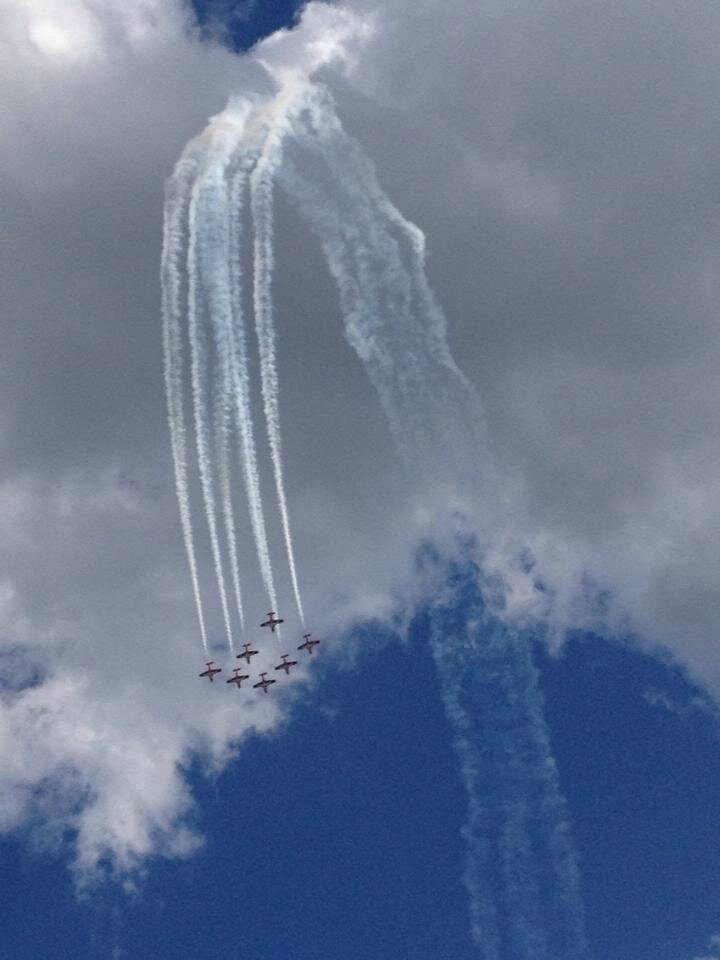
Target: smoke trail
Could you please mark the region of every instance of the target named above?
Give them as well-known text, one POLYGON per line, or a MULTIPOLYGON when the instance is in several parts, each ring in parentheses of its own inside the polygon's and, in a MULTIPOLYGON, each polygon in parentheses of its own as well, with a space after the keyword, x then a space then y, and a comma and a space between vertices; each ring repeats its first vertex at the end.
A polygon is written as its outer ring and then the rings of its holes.
MULTIPOLYGON (((253 298, 264 406, 277 498, 298 614, 303 618, 284 488, 271 286, 273 266, 273 186, 279 181, 319 238, 339 292, 347 339, 364 362, 398 442, 416 471, 434 490, 452 493, 493 484, 491 470, 483 465, 482 411, 476 394, 456 366, 448 347, 445 319, 425 276, 423 232, 404 218, 383 193, 369 161, 341 127, 328 92, 311 84, 258 109, 254 131, 262 130, 261 140, 238 142, 228 218, 219 212, 228 195, 225 183, 210 185, 210 163, 192 191, 188 256, 193 395, 204 497, 222 597, 222 570, 214 524, 213 478, 206 447, 206 347, 198 320, 198 255, 213 317, 221 360, 215 421, 221 448, 226 450, 232 393, 254 534, 265 585, 276 607, 261 500, 250 411, 240 268, 241 209, 248 169, 254 237, 253 298), (215 220, 208 212, 218 202, 215 220), (210 239, 195 249, 207 231, 210 239)), ((469 561, 453 566, 450 593, 431 612, 431 643, 468 799, 467 856, 464 880, 470 897, 473 934, 486 960, 582 960, 587 956, 577 864, 546 725, 528 638, 509 629, 486 609, 479 584, 480 569, 469 561)), ((226 474, 220 455, 220 490, 229 488, 229 465, 226 474)))
POLYGON ((182 530, 203 647, 207 654, 208 648, 202 602, 199 587, 187 479, 187 443, 183 403, 183 368, 181 323, 182 317, 181 290, 182 286, 180 261, 184 247, 183 225, 187 211, 189 189, 197 167, 197 159, 187 151, 178 162, 166 186, 161 274, 164 358, 164 375, 176 488, 182 530))
POLYGON ((254 158, 254 152, 243 152, 239 147, 250 107, 249 103, 240 99, 215 120, 210 139, 213 162, 206 167, 203 179, 203 242, 199 245, 198 260, 216 347, 216 390, 214 396, 214 423, 221 502, 238 616, 244 630, 244 617, 231 486, 230 453, 231 425, 237 419, 241 438, 241 461, 261 573, 271 600, 275 600, 275 595, 259 486, 250 412, 247 367, 244 342, 240 246, 242 204, 246 170, 254 158), (233 156, 240 152, 240 167, 233 175, 230 168, 238 166, 233 156))
POLYGON ((262 579, 272 606, 278 606, 264 517, 250 405, 248 364, 242 301, 242 261, 241 256, 242 216, 248 172, 257 159, 258 148, 243 145, 242 138, 250 106, 247 101, 238 100, 215 120, 210 140, 214 163, 208 166, 204 174, 203 241, 197 249, 203 287, 215 337, 217 372, 214 411, 214 421, 218 462, 218 478, 234 588, 241 627, 244 623, 231 488, 230 453, 231 427, 235 423, 240 437, 240 462, 246 489, 250 517, 262 579))
MULTIPOLYGON (((465 879, 471 902, 473 932, 487 960, 511 956, 523 960, 582 960, 586 955, 577 865, 542 710, 542 703, 528 643, 485 612, 477 584, 479 570, 473 566, 462 582, 476 591, 468 614, 457 595, 433 614, 433 650, 468 796, 469 821, 465 833, 468 849, 465 879)), ((288 114, 282 164, 276 159, 276 177, 319 237, 338 290, 348 340, 364 362, 379 395, 392 431, 408 460, 435 490, 459 491, 493 485, 492 471, 483 463, 482 411, 476 394, 456 366, 448 348, 445 321, 424 273, 424 237, 417 227, 405 220, 382 192, 369 161, 343 130, 328 93, 314 85, 288 114)))
POLYGON ((273 176, 282 159, 281 146, 284 128, 272 132, 266 142, 262 153, 250 177, 251 205, 254 228, 254 276, 253 297, 255 320, 259 349, 263 401, 277 495, 294 597, 301 622, 304 626, 304 614, 298 584, 284 485, 278 400, 279 390, 275 353, 275 334, 271 293, 272 270, 274 265, 273 248, 273 176))
POLYGON ((230 461, 230 412, 228 403, 232 381, 226 368, 226 362, 221 359, 219 375, 221 386, 214 408, 214 420, 218 466, 218 478, 224 525, 228 547, 231 574, 237 611, 242 633, 245 627, 243 601, 239 573, 239 566, 234 514, 232 501, 230 461))
POLYGON ((208 646, 199 585, 188 494, 187 443, 183 409, 181 307, 182 269, 180 261, 184 248, 184 224, 188 220, 189 241, 186 260, 188 291, 188 332, 190 341, 193 404, 198 462, 213 559, 226 629, 231 650, 233 642, 216 517, 214 486, 215 476, 208 411, 208 347, 203 316, 204 305, 213 331, 215 374, 212 384, 212 422, 220 499, 240 628, 245 627, 231 484, 230 445, 233 423, 240 436, 240 461, 246 488, 251 522, 263 582, 272 606, 278 607, 263 511, 249 398, 249 379, 243 315, 240 247, 243 197, 248 170, 257 157, 257 150, 239 146, 250 105, 240 100, 214 120, 211 126, 186 149, 168 186, 162 268, 166 388, 180 513, 204 648, 208 646), (227 183, 230 165, 234 168, 229 190, 227 183))
POLYGON ((485 607, 478 584, 479 571, 472 563, 454 566, 451 572, 452 593, 431 612, 431 644, 468 798, 468 822, 464 830, 468 851, 464 880, 470 897, 473 935, 487 960, 511 956, 520 960, 582 960, 587 954, 579 875, 565 802, 560 790, 529 640, 492 616, 485 607))
POLYGON ((250 516, 262 579, 272 608, 277 608, 277 599, 268 544, 261 494, 253 427, 250 409, 247 349, 242 304, 242 273, 241 254, 242 214, 247 178, 245 166, 249 166, 252 158, 250 155, 232 177, 229 204, 230 212, 229 261, 230 269, 230 302, 232 314, 228 329, 229 349, 228 354, 232 360, 232 375, 235 418, 240 438, 241 465, 245 482, 250 516))
POLYGON ((231 485, 230 454, 231 420, 234 391, 232 332, 233 321, 230 285, 229 240, 229 201, 225 176, 229 151, 238 139, 235 135, 225 149, 204 172, 202 192, 202 215, 203 241, 198 252, 198 262, 216 345, 216 389, 214 394, 213 419, 216 447, 218 481, 236 605, 240 626, 244 631, 244 613, 240 580, 231 485))
MULTIPOLYGON (((421 231, 403 218, 382 191, 369 161, 344 131, 334 111, 331 97, 321 86, 313 85, 288 119, 292 135, 278 178, 320 239, 339 291, 347 338, 365 364, 382 403, 391 428, 407 461, 432 483, 449 482, 460 488, 472 475, 474 488, 478 486, 478 447, 484 417, 476 395, 456 366, 447 345, 445 320, 424 274, 424 238, 421 231)), ((484 462, 482 483, 490 483, 489 466, 484 462)))
POLYGON ((188 328, 191 351, 191 377, 197 453, 201 484, 216 577, 229 648, 234 652, 234 647, 223 567, 216 521, 216 507, 214 489, 214 476, 207 408, 208 381, 207 374, 208 353, 205 329, 199 317, 202 307, 198 247, 204 243, 207 223, 204 209, 208 196, 212 197, 212 187, 205 186, 213 174, 213 163, 217 162, 211 158, 206 169, 202 172, 192 187, 188 222, 189 226, 189 239, 187 255, 188 283, 188 328))

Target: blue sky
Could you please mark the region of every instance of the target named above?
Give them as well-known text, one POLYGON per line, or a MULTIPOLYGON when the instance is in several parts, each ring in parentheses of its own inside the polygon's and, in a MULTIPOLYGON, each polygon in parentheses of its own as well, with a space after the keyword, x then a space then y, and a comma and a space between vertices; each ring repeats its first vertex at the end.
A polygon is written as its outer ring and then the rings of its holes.
MULTIPOLYGON (((238 89, 268 84, 257 65, 192 45, 170 25, 135 77, 135 20, 119 45, 118 88, 100 83, 57 80, 65 35, 42 22, 33 42, 50 61, 37 117, 19 100, 12 286, 21 305, 13 321, 10 403, 22 427, 8 433, 24 486, 0 485, 0 531, 17 561, 17 587, 0 582, 0 639, 10 645, 0 661, 0 743, 11 743, 0 773, 0 960, 225 958, 228 954, 263 960, 491 960, 470 935, 474 909, 496 914, 503 960, 568 960, 543 947, 532 925, 540 915, 554 944, 568 918, 547 918, 563 849, 554 827, 572 832, 589 951, 593 960, 698 960, 720 932, 720 731, 717 709, 689 676, 719 690, 714 613, 716 542, 708 536, 715 475, 702 432, 711 377, 695 372, 715 341, 706 199, 713 189, 703 115, 693 148, 677 157, 697 84, 698 36, 687 38, 680 109, 662 89, 676 74, 664 61, 679 28, 674 4, 657 22, 638 86, 632 33, 588 4, 557 50, 520 1, 505 23, 456 31, 465 0, 457 0, 452 18, 380 25, 390 39, 352 81, 337 77, 338 115, 376 164, 389 195, 428 232, 430 280, 448 310, 454 355, 479 386, 501 469, 529 485, 511 536, 550 545, 551 563, 538 576, 571 627, 559 655, 549 654, 546 633, 510 632, 483 607, 474 568, 459 570, 440 592, 443 615, 420 609, 403 641, 372 621, 342 637, 327 635, 312 661, 315 682, 289 703, 276 686, 263 707, 279 698, 287 713, 230 723, 221 706, 245 695, 194 680, 201 661, 171 479, 157 322, 162 183, 187 139, 238 89), (236 757, 216 776, 198 759, 186 774, 193 802, 186 821, 204 840, 188 858, 164 858, 161 837, 133 876, 73 889, 74 814, 91 809, 97 787, 104 850, 142 842, 146 822, 176 829, 183 818, 168 768, 217 730, 218 753, 253 721, 272 729, 244 737, 236 757), (593 615, 577 598, 589 581, 608 583, 608 622, 640 624, 644 640, 577 629, 593 615), (669 211, 656 205, 680 170, 691 172, 672 199, 684 229, 657 230, 669 211), (70 103, 99 89, 104 99, 64 112, 49 92, 70 103), (628 83, 604 75, 612 63, 631 64, 628 83), (123 774, 139 770, 139 790, 123 793, 123 774), (682 325, 655 328, 682 303, 682 325), (138 754, 166 788, 156 807, 153 779, 138 754), (45 262, 44 284, 23 267, 45 262), (13 709, 37 687, 27 712, 13 709), (575 575, 596 562, 587 582, 575 575)), ((403 543, 395 524, 407 492, 394 474, 374 488, 391 446, 378 403, 341 333, 334 290, 319 251, 279 200, 277 304, 283 391, 281 409, 301 577, 312 611, 392 590, 403 543)), ((299 4, 190 0, 202 31, 239 52, 296 19, 299 4)), ((67 28, 93 72, 116 25, 79 18, 67 28)), ((33 68, 18 30, 19 74, 33 68)), ((207 548, 200 573, 205 597, 212 590, 207 548)), ((220 615, 208 600, 211 637, 221 636, 220 615)))
POLYGON ((191 0, 192 8, 198 23, 204 28, 212 32, 213 26, 218 27, 226 33, 226 40, 233 49, 240 51, 246 50, 263 37, 271 34, 279 29, 291 27, 295 23, 299 11, 303 4, 297 0, 274 0, 267 2, 259 0, 191 0))
MULTIPOLYGON (((190 954, 200 960, 225 957, 228 950, 263 958, 378 960, 400 956, 470 960, 478 954, 469 937, 467 899, 460 880, 465 851, 460 831, 467 809, 425 627, 420 623, 406 645, 367 632, 356 668, 340 671, 319 661, 319 688, 298 704, 280 732, 248 741, 227 771, 213 781, 193 774, 198 824, 207 840, 201 852, 185 862, 151 860, 135 894, 128 895, 110 884, 91 892, 78 904, 69 885, 64 856, 27 845, 25 836, 3 844, 2 875, 4 955, 15 958, 105 957, 164 958, 190 954)), ((536 648, 555 753, 576 836, 592 956, 606 960, 676 960, 693 956, 716 931, 720 850, 715 817, 720 804, 720 771, 716 721, 688 703, 697 694, 674 669, 629 647, 588 635, 574 637, 558 660, 536 648)))

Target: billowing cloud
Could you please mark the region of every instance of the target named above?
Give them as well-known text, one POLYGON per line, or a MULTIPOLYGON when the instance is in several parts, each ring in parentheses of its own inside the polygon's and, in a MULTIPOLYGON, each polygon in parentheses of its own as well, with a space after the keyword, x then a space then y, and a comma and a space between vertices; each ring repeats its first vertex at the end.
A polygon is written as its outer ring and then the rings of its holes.
MULTIPOLYGON (((0 829, 33 826, 58 839, 71 833, 78 877, 92 876, 103 864, 130 871, 152 852, 183 856, 201 842, 194 833, 184 768, 199 752, 211 769, 226 761, 245 732, 275 727, 284 714, 278 697, 247 701, 245 692, 197 681, 203 661, 177 516, 162 378, 159 273, 164 183, 184 145, 235 92, 272 93, 273 81, 265 67, 196 41, 178 5, 137 3, 119 14, 114 7, 88 3, 0 5, 8 39, 2 64, 4 86, 2 175, 7 185, 3 280, 12 302, 2 326, 7 374, 2 383, 3 468, 0 474, 0 527, 6 554, 0 598, 0 725, 3 761, 0 771, 0 829)), ((394 603, 386 588, 404 553, 402 536, 378 558, 374 547, 381 535, 396 532, 381 512, 362 525, 368 499, 400 487, 400 476, 382 471, 373 486, 352 475, 365 453, 352 432, 328 445, 321 435, 302 433, 290 444, 293 505, 309 610, 321 627, 389 611, 394 603), (323 579, 331 549, 357 520, 359 528, 323 579), (306 448, 320 442, 318 465, 305 473, 306 448), (335 462, 347 449, 353 459, 335 462)), ((330 17, 326 44, 315 12, 309 14, 309 62, 300 46, 298 65, 307 70, 331 60, 348 69, 343 44, 350 44, 356 18, 324 8, 330 17)), ((210 652, 230 673, 205 543, 200 585, 208 599, 210 652)), ((375 454, 393 455, 374 400, 356 372, 355 428, 381 430, 375 454)), ((243 547, 251 622, 266 612, 260 578, 243 547)), ((302 370, 300 378, 283 379, 286 403, 295 389, 326 408, 302 370)), ((272 667, 279 651, 268 645, 252 667, 272 667)), ((271 549, 279 556, 278 530, 271 524, 271 549)))
MULTIPOLYGON (((710 211, 718 187, 714 159, 720 132, 710 100, 719 73, 711 38, 718 28, 718 9, 707 3, 686 18, 673 3, 609 7, 595 3, 477 4, 458 2, 441 11, 431 2, 418 6, 393 3, 352 82, 385 106, 384 123, 357 107, 357 128, 378 166, 383 185, 398 206, 428 232, 430 277, 449 316, 451 341, 458 362, 480 392, 487 413, 488 441, 503 481, 513 488, 511 517, 504 525, 511 554, 530 546, 545 591, 526 595, 557 623, 559 637, 569 624, 632 632, 669 646, 699 681, 717 692, 720 674, 716 640, 720 570, 715 534, 720 520, 718 430, 717 219, 710 211)), ((353 93, 345 94, 345 115, 353 109, 353 93)))
MULTIPOLYGON (((550 620, 558 637, 574 624, 638 632, 649 642, 665 643, 711 691, 720 683, 715 636, 719 574, 714 532, 720 513, 720 450, 713 412, 718 405, 717 287, 714 147, 720 132, 708 103, 719 68, 712 40, 720 13, 709 3, 688 19, 670 2, 621 8, 593 3, 386 3, 310 4, 299 28, 262 43, 256 57, 239 58, 195 40, 178 3, 0 2, 4 213, 2 285, 8 294, 3 321, 4 375, 0 384, 0 538, 5 547, 0 600, 3 651, 0 737, 6 746, 0 777, 0 819, 5 830, 42 818, 76 830, 76 862, 87 873, 108 857, 123 870, 151 852, 188 853, 198 839, 177 827, 191 810, 182 767, 200 749, 212 764, 223 763, 246 730, 272 728, 282 711, 271 697, 254 706, 196 680, 201 652, 174 498, 162 379, 158 278, 163 183, 184 146, 235 93, 270 94, 289 74, 316 71, 333 87, 345 128, 361 142, 392 202, 427 233, 429 276, 447 313, 453 354, 485 403, 488 449, 507 495, 505 504, 476 497, 472 511, 504 518, 491 555, 512 588, 509 610, 550 620)), ((311 234, 278 198, 276 298, 284 449, 300 579, 310 620, 320 630, 391 611, 409 574, 417 517, 377 399, 343 335, 335 291, 311 234)), ((247 595, 262 596, 259 573, 245 562, 247 595)), ((208 634, 221 637, 220 614, 212 600, 208 634)), ((202 590, 214 599, 205 542, 202 590)), ((280 526, 272 523, 271 548, 279 551, 280 526)))
POLYGON ((255 56, 280 82, 289 75, 310 76, 323 67, 332 66, 351 71, 358 64, 363 46, 373 37, 376 16, 370 11, 358 15, 345 6, 330 6, 317 2, 308 4, 305 8, 299 25, 291 30, 287 29, 279 30, 259 43, 255 50, 255 56))

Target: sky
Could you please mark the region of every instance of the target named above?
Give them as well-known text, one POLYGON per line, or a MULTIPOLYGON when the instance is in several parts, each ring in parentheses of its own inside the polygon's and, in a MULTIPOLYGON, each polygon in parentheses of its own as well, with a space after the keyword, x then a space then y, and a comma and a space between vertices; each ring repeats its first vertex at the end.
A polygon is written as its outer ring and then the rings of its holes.
MULTIPOLYGON (((293 4, 72 0, 0 0, 0 176, 3 182, 0 527, 0 829, 3 914, 0 955, 15 957, 217 957, 233 948, 247 956, 445 957, 490 960, 713 960, 720 955, 718 844, 718 520, 717 149, 717 6, 546 1, 293 4), (226 302, 218 284, 228 146, 250 164, 240 248, 251 412, 283 646, 261 636, 268 592, 242 490, 248 450, 231 464, 247 633, 232 616, 233 641, 260 644, 263 670, 310 628, 322 645, 266 697, 197 679, 211 656, 228 676, 232 662, 202 498, 203 470, 221 471, 217 445, 204 468, 195 463, 194 391, 222 397, 216 341, 191 374, 192 318, 181 312, 190 509, 207 645, 204 649, 180 520, 167 408, 161 317, 168 307, 168 224, 180 197, 179 279, 189 298, 197 285, 199 326, 219 338, 226 302), (266 421, 272 377, 252 326, 253 311, 274 323, 281 449, 274 465, 266 421), (274 271, 266 305, 251 296, 261 257, 248 239, 272 201, 274 271), (276 508, 278 462, 283 467, 288 525, 276 508)), ((224 554, 229 608, 234 602, 229 560, 224 554)))

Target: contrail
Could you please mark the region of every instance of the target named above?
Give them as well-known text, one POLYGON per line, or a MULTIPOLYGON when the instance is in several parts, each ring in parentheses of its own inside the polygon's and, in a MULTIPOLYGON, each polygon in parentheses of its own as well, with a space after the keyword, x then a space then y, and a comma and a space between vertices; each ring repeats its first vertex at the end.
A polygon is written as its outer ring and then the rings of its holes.
POLYGON ((241 460, 261 572, 271 599, 275 596, 264 522, 249 408, 248 380, 243 331, 240 245, 243 184, 246 178, 245 167, 251 162, 252 154, 243 155, 239 172, 232 173, 237 164, 233 160, 241 141, 250 104, 240 101, 234 108, 217 117, 210 138, 214 163, 208 166, 204 175, 203 241, 199 248, 199 262, 216 348, 217 387, 214 398, 214 421, 220 492, 235 597, 240 625, 244 630, 244 617, 231 486, 230 444, 233 421, 238 420, 243 456, 241 460))
POLYGON ((188 222, 189 226, 189 239, 187 255, 188 283, 188 328, 191 351, 191 376, 197 455, 203 497, 218 588, 229 648, 234 653, 234 646, 216 518, 216 509, 210 437, 210 426, 208 422, 208 395, 207 373, 208 353, 205 329, 199 315, 202 309, 202 296, 198 258, 198 246, 204 242, 206 196, 208 191, 206 184, 208 176, 212 176, 212 166, 216 161, 211 157, 205 170, 201 172, 192 187, 188 222))
POLYGON ((278 607, 264 517, 250 405, 248 362, 242 309, 241 244, 243 202, 249 167, 256 161, 258 151, 240 145, 250 104, 242 101, 215 119, 209 128, 186 148, 167 187, 162 268, 165 363, 165 375, 172 448, 181 521, 204 649, 208 649, 203 607, 200 592, 188 494, 187 443, 183 405, 182 358, 182 255, 185 251, 185 225, 189 236, 186 253, 188 334, 191 352, 191 384, 198 464, 215 571, 229 646, 234 646, 217 522, 214 486, 217 478, 234 593, 240 626, 245 626, 231 481, 230 448, 233 425, 239 433, 241 465, 261 574, 272 607, 278 607), (209 418, 208 343, 204 324, 208 321, 212 324, 215 372, 212 384, 212 425, 209 418))
POLYGON ((215 416, 214 422, 218 463, 218 478, 225 531, 228 547, 231 574, 240 628, 243 633, 245 628, 244 609, 240 579, 231 484, 230 457, 230 425, 228 403, 230 397, 228 390, 233 386, 230 372, 225 369, 226 361, 220 361, 219 377, 221 385, 220 396, 217 397, 214 410, 215 416))
POLYGON ((234 592, 240 627, 244 631, 244 612, 240 579, 231 484, 230 455, 231 423, 234 393, 234 363, 232 339, 233 314, 230 285, 229 200, 226 182, 226 170, 229 159, 228 151, 237 139, 236 135, 230 141, 224 155, 219 153, 215 162, 208 167, 204 173, 202 193, 203 201, 202 213, 203 237, 198 254, 198 258, 208 311, 215 337, 217 374, 213 408, 213 418, 220 496, 234 592))
POLYGON ((182 286, 180 261, 184 248, 184 224, 187 211, 189 190, 197 168, 197 158, 186 151, 176 165, 172 176, 166 184, 163 243, 161 270, 164 361, 164 375, 177 497, 184 542, 188 561, 202 644, 207 654, 208 648, 202 601, 199 587, 187 479, 187 443, 183 402, 183 365, 181 328, 182 316, 181 292, 182 286))
POLYGON ((283 130, 270 133, 250 178, 251 207, 254 229, 254 271, 253 300, 259 352, 263 402, 275 482, 278 506, 280 513, 293 591, 299 617, 304 626, 304 613, 298 583, 284 484, 278 399, 279 389, 275 352, 275 332, 271 294, 271 284, 274 261, 273 250, 273 176, 282 158, 281 149, 283 130))
POLYGON ((487 611, 478 582, 479 570, 470 562, 450 566, 451 593, 431 610, 431 646, 441 683, 442 694, 468 797, 468 821, 464 831, 468 851, 464 880, 470 898, 473 935, 487 960, 498 960, 507 956, 524 960, 582 960, 588 956, 578 867, 565 800, 562 795, 543 711, 543 700, 528 638, 512 630, 487 611))
MULTIPOLYGON (((528 643, 485 612, 478 586, 479 569, 473 567, 463 581, 475 590, 472 610, 459 594, 433 614, 433 649, 468 797, 466 887, 470 897, 473 933, 486 960, 580 960, 587 956, 578 871, 564 803, 542 713, 542 701, 528 643)), ((314 84, 287 115, 288 133, 274 175, 319 238, 337 285, 347 338, 365 364, 385 410, 393 433, 409 461, 436 492, 489 487, 493 474, 483 460, 483 414, 477 395, 455 364, 447 344, 445 318, 426 280, 424 234, 401 215, 382 191, 370 162, 343 130, 328 92, 314 84)))
POLYGON ((272 607, 277 608, 277 601, 262 502, 252 419, 250 411, 249 380, 246 339, 242 303, 242 273, 241 254, 242 214, 247 183, 247 172, 243 165, 232 177, 230 192, 230 225, 229 248, 231 320, 228 329, 232 367, 234 410, 240 441, 241 465, 245 482, 250 517, 262 579, 272 607))
MULTIPOLYGON (((470 489, 474 498, 493 484, 483 437, 483 413, 475 391, 456 365, 448 347, 445 317, 426 279, 424 234, 401 214, 381 189, 370 161, 342 128, 329 93, 318 84, 288 85, 271 104, 261 104, 252 122, 253 134, 237 135, 220 165, 211 155, 190 194, 188 263, 192 385, 201 480, 223 609, 229 623, 215 519, 212 466, 207 443, 207 347, 199 317, 201 292, 205 293, 214 325, 219 367, 214 421, 219 445, 219 479, 227 528, 233 527, 228 448, 233 405, 258 561, 272 606, 277 607, 262 506, 249 397, 249 374, 242 312, 241 243, 243 201, 248 183, 253 227, 253 298, 263 401, 278 504, 297 610, 304 622, 284 486, 272 293, 274 184, 278 181, 318 237, 337 285, 347 339, 363 361, 380 398, 392 432, 416 474, 451 511, 455 497, 470 489)), ((588 957, 576 854, 546 725, 530 638, 509 628, 484 605, 480 570, 463 546, 460 561, 448 566, 446 592, 430 609, 431 645, 467 797, 465 885, 470 899, 472 932, 485 960, 584 960, 588 957)), ((173 360, 167 379, 179 500, 187 503, 184 428, 178 405, 179 334, 179 277, 176 258, 167 253, 166 352, 173 360)), ((166 225, 166 249, 172 248, 173 218, 166 225)), ((195 568, 191 531, 186 536, 192 572, 195 568)), ((181 225, 184 208, 172 212, 181 225)))
POLYGON ((424 273, 424 238, 419 228, 404 219, 382 191, 369 161, 342 128, 328 91, 314 84, 288 118, 291 136, 277 177, 319 238, 339 292, 347 339, 365 364, 404 457, 431 483, 471 475, 477 488, 478 464, 474 455, 484 420, 477 396, 456 366, 447 345, 445 318, 435 300, 424 273))

